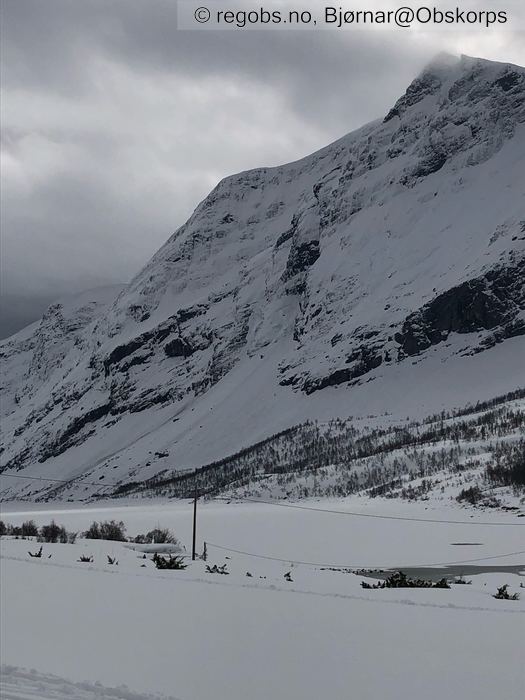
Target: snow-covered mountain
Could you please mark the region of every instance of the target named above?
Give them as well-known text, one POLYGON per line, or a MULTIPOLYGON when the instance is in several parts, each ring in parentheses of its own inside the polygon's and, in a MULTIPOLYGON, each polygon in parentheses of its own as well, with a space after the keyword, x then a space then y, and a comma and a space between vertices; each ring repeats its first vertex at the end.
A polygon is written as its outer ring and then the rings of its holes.
MULTIPOLYGON (((201 466, 309 418, 366 417, 370 424, 383 424, 489 398, 525 385, 525 68, 466 57, 439 56, 415 79, 384 118, 367 125, 302 160, 282 166, 248 171, 223 179, 129 285, 117 293, 111 289, 52 306, 40 321, 2 343, 2 495, 30 494, 50 487, 5 476, 10 473, 113 483, 152 476, 164 470, 201 466)), ((75 496, 93 491, 79 480, 75 496)))

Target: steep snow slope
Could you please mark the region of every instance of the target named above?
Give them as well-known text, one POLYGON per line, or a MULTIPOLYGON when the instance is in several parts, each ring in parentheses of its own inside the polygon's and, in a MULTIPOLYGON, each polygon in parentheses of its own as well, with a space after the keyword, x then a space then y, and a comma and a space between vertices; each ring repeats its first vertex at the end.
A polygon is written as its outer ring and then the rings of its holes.
MULTIPOLYGON (((440 56, 412 83, 383 120, 368 125, 308 157, 288 165, 245 172, 223 180, 120 295, 71 340, 57 343, 46 333, 6 376, 5 467, 53 477, 79 476, 116 481, 173 467, 199 466, 306 418, 390 413, 395 416, 418 415, 507 392, 524 383, 525 278, 525 69, 476 59, 440 56)), ((12 349, 27 336, 26 330, 0 347, 12 349)), ((15 481, 4 476, 1 483, 14 493, 15 481)))
POLYGON ((1 416, 11 412, 15 406, 34 395, 59 369, 66 357, 72 361, 71 350, 79 346, 82 333, 103 310, 113 302, 117 294, 123 289, 123 285, 111 285, 76 294, 59 300, 50 306, 40 321, 32 324, 0 344, 0 356, 2 360, 2 389, 1 416))

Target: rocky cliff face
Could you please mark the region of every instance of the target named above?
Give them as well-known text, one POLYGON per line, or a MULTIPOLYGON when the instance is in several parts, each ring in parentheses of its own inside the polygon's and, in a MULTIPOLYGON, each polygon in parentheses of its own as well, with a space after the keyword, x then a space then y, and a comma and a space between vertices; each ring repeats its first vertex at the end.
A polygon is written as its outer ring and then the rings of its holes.
POLYGON ((448 373, 455 376, 458 404, 474 389, 475 399, 484 388, 466 368, 497 366, 505 356, 506 371, 493 372, 498 382, 487 390, 506 391, 525 378, 519 360, 525 328, 525 190, 522 165, 525 160, 525 69, 469 58, 439 57, 408 88, 383 120, 368 125, 314 154, 292 164, 243 172, 222 181, 128 286, 109 303, 86 303, 65 314, 59 306, 51 307, 40 323, 0 345, 5 362, 3 457, 5 468, 52 475, 117 480, 210 461, 303 418, 401 410, 433 410, 457 395, 423 390, 410 405, 399 398, 410 394, 416 362, 438 388, 448 373))
POLYGON ((471 279, 442 293, 406 318, 399 333, 395 333, 395 339, 400 345, 398 356, 400 360, 409 355, 417 355, 434 345, 446 341, 451 333, 467 334, 486 331, 493 332, 483 334, 483 340, 477 345, 473 343, 472 352, 479 352, 512 336, 525 335, 525 320, 522 313, 525 308, 525 260, 524 256, 510 254, 506 265, 498 265, 476 278, 471 279))

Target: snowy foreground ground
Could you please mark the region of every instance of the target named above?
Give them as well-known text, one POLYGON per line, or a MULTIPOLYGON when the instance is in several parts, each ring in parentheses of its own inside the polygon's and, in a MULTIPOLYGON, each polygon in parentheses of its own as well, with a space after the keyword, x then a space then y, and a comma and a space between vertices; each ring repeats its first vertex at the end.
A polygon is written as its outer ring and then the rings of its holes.
MULTIPOLYGON (((453 585, 450 590, 424 589, 365 590, 360 586, 363 576, 302 564, 291 565, 290 560, 362 568, 417 566, 478 559, 525 551, 523 520, 509 513, 478 513, 471 510, 356 499, 333 502, 309 502, 309 506, 377 514, 465 521, 469 524, 442 524, 354 517, 258 504, 199 504, 198 549, 208 541, 208 564, 227 564, 228 576, 207 573, 201 560, 182 571, 157 571, 150 560, 118 543, 78 540, 76 544, 44 544, 41 560, 27 556, 41 545, 23 540, 2 539, 0 565, 2 633, 0 659, 3 665, 1 700, 49 698, 146 700, 162 695, 183 700, 318 700, 322 699, 399 700, 446 698, 515 700, 524 696, 525 594, 517 601, 496 600, 491 596, 503 583, 516 592, 525 581, 525 552, 477 563, 501 567, 501 571, 468 574, 471 585, 453 585), (215 549, 211 543, 286 560, 281 562, 215 549), (78 563, 79 555, 93 555, 93 563, 78 563), (503 567, 522 564, 521 576, 503 567), (107 555, 118 558, 118 566, 107 564, 107 555), (487 526, 479 521, 508 524, 487 526)), ((16 525, 30 518, 43 525, 53 518, 71 531, 83 530, 94 520, 123 519, 130 537, 159 526, 172 528, 190 549, 192 505, 178 502, 123 506, 67 507, 3 505, 2 519, 16 525)))

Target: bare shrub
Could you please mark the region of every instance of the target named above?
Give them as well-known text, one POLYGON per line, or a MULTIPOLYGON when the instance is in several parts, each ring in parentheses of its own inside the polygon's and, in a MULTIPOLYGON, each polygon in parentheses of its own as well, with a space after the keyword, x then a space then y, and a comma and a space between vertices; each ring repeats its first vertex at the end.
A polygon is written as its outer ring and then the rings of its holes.
POLYGON ((115 541, 128 541, 125 535, 126 527, 122 521, 111 520, 98 523, 96 521, 92 523, 88 530, 84 532, 84 537, 87 539, 99 539, 115 541))
POLYGON ((40 532, 40 538, 45 542, 52 543, 56 543, 59 539, 64 528, 57 525, 53 519, 49 524, 41 527, 40 532))
POLYGON ((459 502, 466 502, 472 505, 475 505, 482 499, 483 495, 481 490, 479 486, 475 485, 468 488, 463 489, 458 495, 456 499, 459 502))
POLYGON ((418 579, 409 579, 404 572, 399 571, 394 573, 385 580, 375 584, 371 584, 367 582, 361 582, 362 588, 367 589, 401 588, 441 588, 446 589, 450 588, 447 579, 443 578, 436 582, 430 580, 418 579))
POLYGON ((38 527, 33 520, 25 521, 21 526, 21 535, 24 537, 37 537, 39 533, 38 527))
POLYGON ((154 528, 154 529, 145 534, 139 534, 134 538, 134 542, 140 544, 148 544, 152 543, 163 544, 178 544, 179 541, 172 531, 166 528, 154 528))

